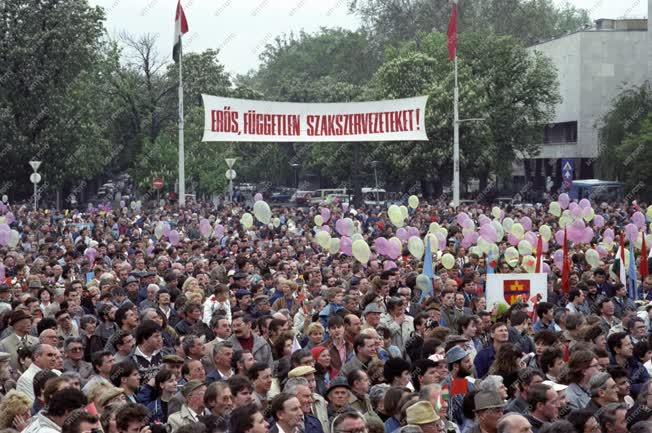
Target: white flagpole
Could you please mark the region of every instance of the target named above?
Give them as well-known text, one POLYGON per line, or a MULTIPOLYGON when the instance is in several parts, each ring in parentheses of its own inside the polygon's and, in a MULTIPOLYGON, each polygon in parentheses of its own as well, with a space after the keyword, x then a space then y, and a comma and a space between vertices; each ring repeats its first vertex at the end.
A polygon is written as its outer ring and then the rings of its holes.
POLYGON ((179 51, 179 85, 178 89, 179 107, 178 132, 179 140, 178 150, 179 154, 178 158, 179 164, 178 170, 179 180, 179 207, 185 207, 186 200, 185 193, 185 172, 184 137, 184 119, 183 96, 183 85, 182 62, 182 48, 179 51))
POLYGON ((457 56, 455 53, 454 64, 454 131, 453 162, 454 166, 453 179, 453 207, 458 208, 460 201, 460 189, 459 156, 459 100, 458 77, 458 71, 457 56))

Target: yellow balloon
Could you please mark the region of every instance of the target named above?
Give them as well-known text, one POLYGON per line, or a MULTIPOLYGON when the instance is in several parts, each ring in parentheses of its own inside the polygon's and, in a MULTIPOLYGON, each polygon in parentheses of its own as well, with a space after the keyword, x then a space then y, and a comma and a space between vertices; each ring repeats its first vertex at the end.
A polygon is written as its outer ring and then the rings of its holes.
POLYGON ((511 234, 515 236, 518 240, 523 239, 525 232, 524 227, 519 223, 514 223, 512 226, 511 230, 511 234))
POLYGON ((413 236, 408 239, 408 250, 415 258, 420 259, 423 257, 424 251, 424 243, 418 236, 413 236))
POLYGON ((430 279, 431 278, 424 274, 419 274, 416 279, 416 287, 420 289, 423 292, 429 292, 432 288, 432 284, 430 279))
POLYGON ((155 235, 157 239, 161 239, 162 236, 164 231, 164 227, 163 222, 159 222, 156 226, 154 232, 155 235))
POLYGON ((320 231, 316 234, 315 238, 318 244, 323 248, 327 248, 331 245, 330 244, 331 237, 329 233, 325 231, 320 231))
POLYGON ((403 205, 402 205, 399 207, 402 215, 404 219, 407 219, 409 215, 409 212, 407 207, 403 205))
POLYGON ((438 223, 434 222, 429 225, 429 232, 434 234, 435 233, 440 229, 440 225, 438 223))
POLYGON ((448 237, 448 230, 446 228, 442 227, 439 230, 439 231, 443 236, 446 240, 448 237))
POLYGON ((276 217, 272 219, 272 221, 273 227, 277 228, 281 225, 281 221, 280 218, 276 217))
POLYGON ((518 251, 521 256, 527 256, 532 254, 532 246, 528 240, 522 239, 518 244, 518 251))
POLYGON ((419 200, 417 196, 413 195, 411 195, 408 199, 408 204, 410 208, 415 209, 417 208, 419 204, 419 200))
POLYGON ((573 222, 572 217, 568 215, 562 215, 559 220, 559 224, 561 228, 563 228, 569 225, 573 222))
POLYGON ((480 251, 484 254, 487 254, 489 250, 491 243, 487 241, 483 238, 479 237, 477 242, 477 246, 480 251))
POLYGON ((399 251, 402 251, 402 244, 401 240, 396 237, 392 237, 387 241, 393 243, 399 251))
POLYGON ((529 273, 534 273, 536 269, 536 259, 531 255, 525 255, 521 261, 521 265, 524 270, 529 273))
POLYGON ((388 210, 388 215, 390 220, 392 224, 399 228, 403 226, 404 224, 404 218, 401 209, 396 205, 391 205, 388 210))
POLYGON ((247 229, 251 228, 253 225, 253 217, 250 213, 246 213, 242 216, 240 221, 244 228, 247 229))
POLYGON ((558 202, 554 201, 555 202, 551 202, 549 206, 549 213, 557 217, 560 217, 561 213, 561 208, 558 202))
POLYGON ((339 252, 340 246, 340 239, 338 238, 331 238, 330 240, 329 251, 331 254, 335 254, 339 252))
POLYGON ((514 225, 514 221, 512 218, 508 217, 503 220, 502 225, 503 228, 505 233, 511 233, 512 226, 514 225))
POLYGON ((547 225, 543 225, 539 227, 539 232, 544 240, 547 242, 552 238, 552 232, 551 228, 547 225))
POLYGON ((455 259, 454 258, 450 253, 447 253, 442 256, 441 261, 445 269, 449 270, 453 268, 455 263, 455 259))
POLYGON ((314 221, 315 225, 321 227, 323 224, 323 217, 322 219, 321 215, 317 215, 314 217, 314 221))
POLYGON ((492 209, 491 213, 494 218, 499 219, 501 218, 502 213, 500 208, 496 206, 495 205, 492 209))
POLYGON ((369 261, 371 254, 370 248, 364 240, 359 239, 354 241, 352 245, 352 253, 355 258, 361 263, 365 264, 369 261))
POLYGON ((510 266, 514 267, 518 264, 519 254, 518 250, 515 247, 511 246, 505 250, 504 255, 505 259, 510 266))
POLYGON ((430 246, 431 253, 437 251, 439 248, 439 240, 434 234, 428 233, 425 238, 425 242, 428 242, 430 246))
POLYGON ((271 210, 268 204, 262 200, 258 200, 254 205, 253 210, 255 218, 264 224, 270 223, 271 219, 271 210))
POLYGON ((595 211, 591 208, 587 208, 590 209, 585 214, 583 210, 582 214, 582 218, 584 219, 584 221, 588 222, 592 221, 595 215, 595 211))
POLYGON ((646 215, 648 220, 652 220, 652 205, 651 205, 647 207, 646 215))
POLYGON ((588 264, 593 268, 595 268, 599 266, 600 260, 599 253, 594 249, 590 249, 585 252, 585 259, 588 264))
POLYGON ((353 242, 357 240, 364 240, 363 236, 359 233, 354 233, 351 237, 351 241, 353 242))
POLYGON ((494 220, 491 222, 492 226, 496 229, 497 236, 497 240, 499 241, 503 239, 505 232, 503 227, 500 221, 494 220))
POLYGON ((491 255, 491 257, 496 258, 500 255, 499 248, 495 243, 490 243, 487 254, 488 256, 491 255))

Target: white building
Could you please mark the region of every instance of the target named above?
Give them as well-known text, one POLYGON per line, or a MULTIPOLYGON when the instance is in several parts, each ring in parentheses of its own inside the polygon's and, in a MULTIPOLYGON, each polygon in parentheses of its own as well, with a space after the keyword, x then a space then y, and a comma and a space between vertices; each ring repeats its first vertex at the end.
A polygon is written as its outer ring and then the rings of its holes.
MULTIPOLYGON (((561 159, 575 159, 575 180, 599 177, 600 173, 595 173, 593 163, 599 152, 597 123, 609 109, 613 100, 624 88, 652 79, 652 32, 648 32, 648 19, 598 19, 594 28, 582 30, 534 45, 529 49, 539 51, 551 59, 557 69, 562 101, 556 108, 554 119, 546 128, 540 154, 534 159, 525 160, 521 169, 515 171, 517 183, 532 182, 535 189, 542 190, 546 177, 551 176, 556 189, 561 183, 561 159)), ((648 9, 652 12, 652 0, 648 4, 648 9)))

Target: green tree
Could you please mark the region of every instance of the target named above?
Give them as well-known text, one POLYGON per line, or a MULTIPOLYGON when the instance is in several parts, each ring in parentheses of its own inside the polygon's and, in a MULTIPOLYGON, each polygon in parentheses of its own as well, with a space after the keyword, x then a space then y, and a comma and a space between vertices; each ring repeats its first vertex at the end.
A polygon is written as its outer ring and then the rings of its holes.
POLYGON ((617 152, 627 137, 634 137, 638 135, 644 120, 652 110, 652 83, 646 82, 641 85, 624 89, 613 101, 610 109, 596 125, 599 129, 599 154, 597 162, 597 171, 601 177, 609 179, 628 179, 631 170, 623 164, 624 158, 615 163, 613 158, 623 153, 617 152))
POLYGON ((648 155, 652 154, 652 111, 648 111, 646 115, 642 117, 640 124, 636 132, 629 133, 620 146, 618 146, 616 153, 618 160, 622 162, 622 168, 627 171, 627 176, 624 178, 629 191, 636 191, 635 195, 643 196, 647 200, 652 199, 652 163, 648 155))

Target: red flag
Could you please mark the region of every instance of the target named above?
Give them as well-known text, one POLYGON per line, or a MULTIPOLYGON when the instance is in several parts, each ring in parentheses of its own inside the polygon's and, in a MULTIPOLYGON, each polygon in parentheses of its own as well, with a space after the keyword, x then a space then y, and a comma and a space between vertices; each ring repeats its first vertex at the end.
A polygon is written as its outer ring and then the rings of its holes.
POLYGON ((539 273, 541 272, 542 264, 542 253, 543 247, 542 238, 540 234, 539 234, 537 238, 537 251, 536 260, 535 273, 539 273))
POLYGON ((568 294, 570 287, 570 280, 569 282, 570 274, 570 263, 568 253, 567 230, 565 226, 564 231, 563 256, 562 280, 561 284, 562 290, 565 294, 568 294))
POLYGON ((187 33, 189 29, 187 20, 181 4, 180 0, 179 1, 176 9, 175 20, 175 31, 173 49, 173 58, 175 62, 178 62, 181 54, 181 36, 186 33, 187 33))
POLYGON ((648 268, 648 254, 646 246, 645 233, 643 231, 642 241, 641 254, 640 267, 639 271, 641 276, 641 280, 645 279, 649 275, 648 268))
POLYGON ((447 32, 448 38, 448 44, 449 60, 454 60, 456 56, 457 44, 457 19, 458 13, 457 0, 453 0, 452 5, 452 10, 447 32))

